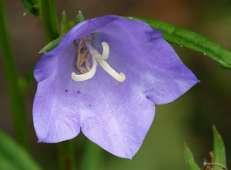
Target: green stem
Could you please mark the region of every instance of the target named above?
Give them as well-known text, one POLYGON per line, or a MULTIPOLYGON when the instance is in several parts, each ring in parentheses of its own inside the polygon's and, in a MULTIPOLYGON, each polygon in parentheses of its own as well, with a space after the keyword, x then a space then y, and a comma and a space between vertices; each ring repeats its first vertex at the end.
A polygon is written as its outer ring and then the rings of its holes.
POLYGON ((183 28, 177 27, 168 23, 166 23, 156 20, 150 19, 136 18, 142 20, 146 22, 151 26, 154 28, 158 29, 163 32, 164 38, 170 42, 193 50, 199 52, 204 53, 202 54, 206 55, 218 63, 222 66, 226 68, 231 68, 231 52, 228 50, 224 48, 219 44, 210 40, 209 40, 205 37, 199 34, 183 28))
POLYGON ((3 0, 0 0, 0 33, 1 31, 0 40, 0 46, 2 55, 2 59, 4 68, 5 77, 7 82, 9 94, 10 95, 12 114, 13 122, 16 135, 16 137, 19 143, 25 146, 26 146, 27 140, 27 119, 24 105, 20 91, 18 77, 15 63, 11 49, 9 39, 9 35, 7 31, 4 3, 3 0))
POLYGON ((58 29, 58 21, 57 17, 56 10, 55 0, 40 0, 40 13, 47 35, 49 41, 50 41, 57 38, 59 36, 58 29))
POLYGON ((65 142, 58 144, 58 149, 59 169, 61 170, 76 170, 75 157, 75 146, 73 142, 69 141, 68 141, 66 142, 65 142))
POLYGON ((99 147, 92 143, 88 141, 87 142, 85 147, 86 151, 85 149, 85 154, 83 158, 82 169, 83 170, 97 170, 101 169, 100 166, 101 159, 102 155, 101 150, 99 147))

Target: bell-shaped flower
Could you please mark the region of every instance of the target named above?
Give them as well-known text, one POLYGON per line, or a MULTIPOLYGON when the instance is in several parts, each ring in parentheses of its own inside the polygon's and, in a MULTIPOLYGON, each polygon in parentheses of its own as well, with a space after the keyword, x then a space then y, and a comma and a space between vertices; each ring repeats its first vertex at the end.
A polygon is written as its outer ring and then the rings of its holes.
POLYGON ((136 20, 132 20, 117 16, 104 16, 84 21, 72 28, 62 39, 58 46, 51 51, 43 55, 37 64, 34 71, 34 76, 38 83, 36 94, 34 99, 33 112, 33 120, 37 136, 40 142, 51 143, 55 143, 71 139, 75 137, 81 132, 89 139, 100 146, 107 151, 117 156, 124 158, 132 158, 140 147, 154 119, 154 109, 155 105, 165 104, 174 101, 198 82, 197 78, 193 74, 181 61, 173 49, 163 38, 161 33, 143 22, 136 20))

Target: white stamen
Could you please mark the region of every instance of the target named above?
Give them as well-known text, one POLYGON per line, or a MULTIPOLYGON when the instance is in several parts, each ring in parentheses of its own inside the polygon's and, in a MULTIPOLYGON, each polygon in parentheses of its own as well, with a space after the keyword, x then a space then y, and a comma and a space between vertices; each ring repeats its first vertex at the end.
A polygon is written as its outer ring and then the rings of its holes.
POLYGON ((95 76, 97 65, 97 61, 101 67, 111 76, 116 80, 120 82, 123 82, 126 78, 125 74, 123 73, 119 73, 109 65, 109 63, 105 61, 107 60, 109 56, 110 50, 109 44, 106 42, 102 42, 101 44, 103 50, 101 55, 95 48, 93 48, 90 44, 88 47, 90 53, 92 57, 93 63, 92 67, 89 71, 89 72, 81 74, 77 74, 73 72, 71 76, 74 81, 84 81, 90 79, 95 76))
POLYGON ((93 78, 96 72, 97 64, 97 63, 95 59, 93 57, 93 64, 91 68, 88 72, 81 74, 77 74, 74 72, 72 72, 71 76, 72 80, 77 81, 84 81, 92 78, 92 76, 93 78))
POLYGON ((101 67, 110 75, 116 80, 120 82, 123 82, 126 78, 125 74, 123 73, 119 73, 112 68, 105 60, 97 60, 101 67))
POLYGON ((110 51, 110 47, 109 47, 108 43, 104 42, 101 43, 103 49, 102 53, 102 57, 104 60, 108 59, 110 51))

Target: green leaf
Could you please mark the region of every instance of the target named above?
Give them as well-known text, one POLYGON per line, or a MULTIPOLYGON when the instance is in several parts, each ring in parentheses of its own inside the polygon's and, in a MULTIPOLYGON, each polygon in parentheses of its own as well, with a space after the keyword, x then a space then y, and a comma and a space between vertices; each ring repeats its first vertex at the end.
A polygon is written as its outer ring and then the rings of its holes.
POLYGON ((36 16, 38 16, 39 15, 38 2, 37 0, 22 0, 22 2, 26 10, 32 14, 36 16))
MULTIPOLYGON (((224 143, 221 136, 217 130, 215 126, 213 126, 213 144, 214 162, 212 163, 220 165, 223 167, 227 168, 226 160, 225 147, 224 143)), ((221 170, 221 167, 217 166, 214 166, 214 170, 221 170)))
POLYGON ((57 46, 61 39, 62 38, 58 38, 54 40, 49 42, 49 43, 42 48, 39 52, 39 54, 45 53, 49 51, 57 46))
POLYGON ((184 150, 184 156, 186 164, 187 170, 200 170, 199 166, 197 164, 194 159, 193 155, 191 151, 185 143, 184 150))
MULTIPOLYGON (((219 44, 215 42, 211 41, 205 37, 199 34, 186 29, 181 28, 170 24, 155 20, 151 19, 136 18, 134 19, 139 19, 144 21, 154 28, 155 28, 159 30, 163 33, 165 39, 170 42, 193 50, 199 52, 204 53, 202 54, 206 55, 224 67, 231 69, 231 52, 228 50, 224 48, 219 44)), ((132 17, 129 18, 133 19, 132 17)))
POLYGON ((40 170, 40 169, 36 163, 32 159, 25 150, 24 150, 9 137, 3 132, 0 129, 0 169, 3 170, 40 170))

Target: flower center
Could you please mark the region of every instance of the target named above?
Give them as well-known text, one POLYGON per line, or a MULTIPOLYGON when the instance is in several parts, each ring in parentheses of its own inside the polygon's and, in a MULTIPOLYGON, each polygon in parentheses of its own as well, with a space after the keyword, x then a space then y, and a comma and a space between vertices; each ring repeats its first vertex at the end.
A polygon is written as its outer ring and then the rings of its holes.
POLYGON ((109 44, 107 42, 103 42, 101 43, 102 47, 102 54, 91 45, 85 40, 80 40, 79 45, 78 43, 77 53, 76 68, 79 73, 79 74, 72 72, 71 76, 72 80, 77 81, 84 81, 93 78, 96 73, 97 67, 98 65, 102 67, 104 70, 106 72, 117 81, 122 82, 126 79, 126 77, 124 73, 119 73, 114 69, 110 66, 110 65, 106 60, 109 58, 110 50, 109 44))

